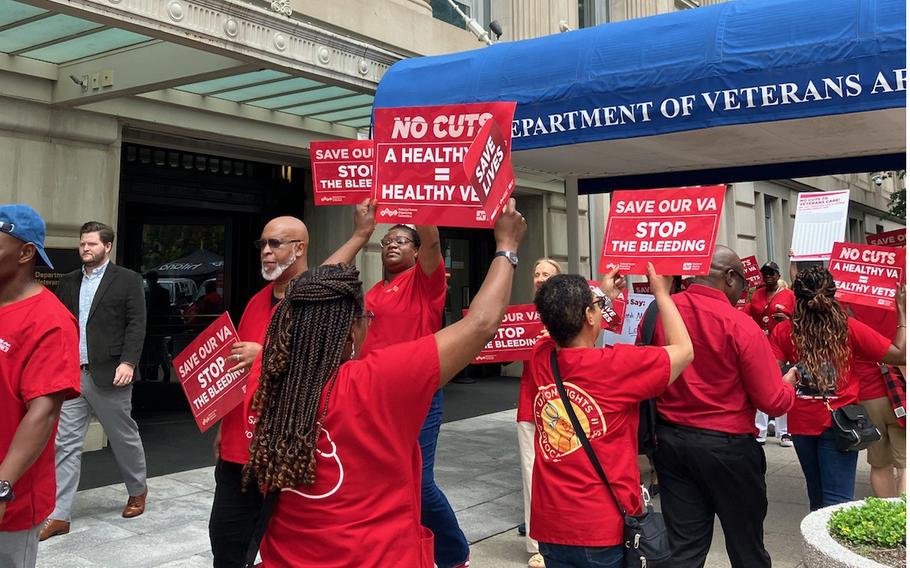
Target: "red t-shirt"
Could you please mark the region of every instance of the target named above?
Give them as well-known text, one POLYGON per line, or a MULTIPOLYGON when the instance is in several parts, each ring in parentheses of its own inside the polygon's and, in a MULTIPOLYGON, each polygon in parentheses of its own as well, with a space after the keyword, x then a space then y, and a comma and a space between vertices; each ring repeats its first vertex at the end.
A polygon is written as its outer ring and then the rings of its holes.
MULTIPOLYGON (((888 390, 881 370, 877 362, 856 360, 854 366, 854 371, 859 382, 859 400, 864 401, 888 396, 888 390)), ((896 310, 886 310, 858 304, 850 304, 849 306, 857 320, 869 326, 887 339, 893 341, 896 334, 898 318, 896 310)), ((889 368, 889 372, 893 374, 893 369, 889 368)))
POLYGON ((768 300, 766 287, 760 287, 754 291, 746 312, 752 317, 767 336, 781 320, 774 318, 772 314, 781 313, 791 318, 795 308, 796 299, 791 289, 780 289, 768 300))
MULTIPOLYGON (((829 403, 833 409, 849 404, 856 404, 859 399, 859 383, 852 369, 856 360, 880 361, 887 352, 891 342, 866 325, 852 318, 848 318, 848 338, 852 354, 848 369, 844 376, 838 378, 834 397, 829 397, 829 403)), ((788 429, 791 434, 804 435, 820 435, 831 426, 830 414, 820 397, 798 395, 794 404, 788 415, 788 429)), ((775 357, 782 362, 797 363, 800 359, 793 342, 791 321, 784 321, 771 334, 771 346, 775 357)))
MULTIPOLYGON (((534 393, 533 408, 536 436, 531 505, 531 537, 541 542, 580 546, 613 546, 622 542, 623 520, 608 490, 599 479, 576 435, 559 396, 550 368, 550 354, 557 344, 550 338, 543 338, 535 347, 528 365, 534 393)), ((567 393, 617 497, 629 513, 640 513, 641 505, 637 452, 637 438, 640 401, 657 396, 666 388, 670 373, 670 360, 665 348, 641 347, 620 344, 610 348, 562 349, 558 351, 559 367, 567 393)))
MULTIPOLYGON (((249 459, 249 449, 256 420, 251 416, 250 407, 253 395, 258 387, 261 369, 258 363, 260 358, 253 365, 244 391, 245 395, 244 401, 222 418, 221 431, 221 460, 245 465, 249 459)), ((238 340, 264 344, 266 333, 274 308, 272 300, 274 284, 270 283, 252 297, 244 311, 238 329, 238 340)))
POLYGON ((517 422, 534 422, 532 406, 535 392, 535 388, 532 382, 530 374, 530 365, 523 362, 522 372, 520 380, 520 386, 517 410, 517 422))
POLYGON ((431 275, 427 276, 418 264, 399 274, 390 282, 380 281, 365 294, 365 308, 375 314, 360 353, 361 358, 373 350, 433 334, 441 329, 446 290, 445 268, 443 260, 431 275))
MULTIPOLYGON (((694 283, 685 291, 672 296, 687 328, 694 347, 694 360, 658 400, 658 412, 662 418, 674 424, 735 434, 756 434, 755 413, 757 408, 771 416, 781 416, 789 410, 795 395, 793 387, 782 381, 780 369, 775 360, 765 335, 744 312, 735 309, 720 290, 694 283)), ((652 344, 666 345, 665 335, 658 320, 652 344)))
POLYGON ((266 568, 302 567, 339 568, 391 566, 413 568, 433 568, 433 536, 420 522, 421 464, 418 437, 434 394, 439 387, 440 369, 435 337, 427 337, 374 351, 362 359, 342 364, 330 398, 327 415, 317 446, 316 483, 312 486, 282 491, 262 544, 262 558, 266 568), (400 371, 404 360, 409 368, 407 374, 400 371))
MULTIPOLYGON (((6 458, 14 435, 27 411, 26 403, 39 397, 61 392, 68 399, 78 398, 80 391, 81 376, 79 366, 78 325, 74 317, 50 290, 43 289, 39 294, 0 308, 0 462, 6 458)), ((14 500, 8 504, 0 528, 4 532, 28 530, 42 523, 54 509, 56 496, 54 434, 53 432, 38 459, 13 486, 14 500)))

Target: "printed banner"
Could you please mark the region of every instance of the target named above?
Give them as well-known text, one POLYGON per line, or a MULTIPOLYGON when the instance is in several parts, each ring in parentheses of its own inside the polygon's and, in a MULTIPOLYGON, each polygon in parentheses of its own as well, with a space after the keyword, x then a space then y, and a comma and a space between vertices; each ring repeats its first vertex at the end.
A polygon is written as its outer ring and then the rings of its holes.
POLYGON ((867 244, 879 246, 892 247, 906 247, 906 229, 904 228, 895 230, 866 236, 867 244))
POLYGON ((740 259, 743 265, 745 276, 749 284, 749 287, 755 288, 764 285, 764 281, 758 265, 757 257, 753 256, 740 259))
POLYGON ((501 133, 509 133, 504 138, 506 160, 511 150, 511 123, 516 103, 497 102, 420 107, 386 108, 375 110, 376 180, 374 195, 377 200, 377 221, 381 223, 405 223, 463 227, 490 228, 499 210, 494 204, 505 200, 495 192, 510 189, 506 184, 494 183, 485 202, 472 185, 465 172, 464 164, 469 148, 488 121, 495 121, 501 133))
MULTIPOLYGON (((508 306, 502 322, 495 336, 475 358, 474 363, 497 363, 528 360, 539 336, 544 327, 534 304, 508 306)), ((463 310, 463 314, 467 314, 468 310, 463 310)))
POLYGON ((612 196, 599 271, 604 274, 617 265, 623 274, 647 274, 647 262, 652 262, 658 274, 667 275, 687 274, 694 275, 708 274, 719 227, 719 222, 724 200, 725 185, 699 187, 625 191, 615 191, 612 196))
POLYGON ((465 174, 483 205, 484 211, 488 219, 495 219, 497 210, 502 208, 510 196, 515 185, 515 179, 507 144, 495 120, 488 120, 483 126, 475 140, 469 148, 464 161, 465 174))
POLYGON ((372 140, 317 141, 310 144, 310 153, 312 165, 314 202, 316 206, 331 205, 352 205, 357 204, 372 196, 374 176, 374 149, 372 140))
POLYGON ((843 242, 845 233, 849 203, 849 189, 844 191, 799 193, 791 247, 793 254, 790 261, 828 260, 831 256, 831 252, 835 242, 843 242))
POLYGON ((226 373, 235 363, 229 359, 232 345, 238 341, 237 333, 228 313, 224 313, 202 332, 195 340, 173 359, 173 364, 199 429, 204 432, 244 400, 248 375, 248 369, 237 370, 231 373, 226 373))
POLYGON ((828 269, 834 278, 837 289, 835 297, 838 301, 847 302, 888 309, 896 309, 896 284, 904 281, 905 253, 903 249, 846 243, 835 243, 828 269))

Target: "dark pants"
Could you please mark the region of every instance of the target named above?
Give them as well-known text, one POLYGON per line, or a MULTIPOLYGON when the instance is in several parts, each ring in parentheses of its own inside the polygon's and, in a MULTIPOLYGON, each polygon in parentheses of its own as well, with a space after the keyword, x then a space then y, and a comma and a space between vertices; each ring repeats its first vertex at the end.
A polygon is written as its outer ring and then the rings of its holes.
POLYGON ((731 437, 661 424, 657 427, 659 443, 654 458, 660 485, 661 509, 664 515, 673 552, 672 567, 677 568, 703 568, 712 541, 715 515, 719 518, 724 532, 728 557, 733 568, 771 567, 771 559, 763 544, 763 524, 767 511, 767 500, 765 479, 766 465, 764 452, 753 437, 731 437))
POLYGON ((466 539, 458 524, 455 514, 447 499, 435 482, 434 475, 435 451, 442 418, 443 394, 440 389, 433 398, 428 414, 419 436, 422 459, 422 488, 421 523, 434 534, 434 561, 439 568, 450 568, 464 563, 469 554, 469 547, 466 539))
POLYGON ((555 544, 539 542, 539 548, 547 568, 622 568, 624 564, 624 549, 622 545, 607 547, 590 547, 555 544))
POLYGON ((835 444, 833 431, 829 428, 819 436, 797 435, 793 436, 795 450, 806 480, 810 509, 813 511, 821 508, 854 500, 854 493, 858 452, 845 452, 838 450, 835 444))
POLYGON ((242 492, 242 475, 243 465, 219 460, 215 467, 215 476, 216 486, 209 524, 210 541, 214 559, 213 568, 241 568, 261 510, 263 501, 262 495, 254 486, 242 492))

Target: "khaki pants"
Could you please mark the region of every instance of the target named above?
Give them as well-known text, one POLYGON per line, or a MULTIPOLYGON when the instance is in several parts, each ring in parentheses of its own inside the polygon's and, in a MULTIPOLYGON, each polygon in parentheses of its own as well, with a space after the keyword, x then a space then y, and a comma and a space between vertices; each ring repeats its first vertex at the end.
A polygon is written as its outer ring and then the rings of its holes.
POLYGON ((521 467, 524 504, 524 519, 527 533, 526 542, 526 549, 529 554, 535 554, 539 552, 538 543, 530 537, 531 487, 532 474, 535 457, 534 439, 535 435, 535 424, 528 422, 517 422, 520 461, 521 467))
POLYGON ((867 448, 867 462, 873 467, 884 467, 893 466, 903 470, 906 466, 906 429, 899 424, 891 406, 890 400, 887 396, 875 399, 861 401, 872 421, 881 433, 882 438, 867 448))

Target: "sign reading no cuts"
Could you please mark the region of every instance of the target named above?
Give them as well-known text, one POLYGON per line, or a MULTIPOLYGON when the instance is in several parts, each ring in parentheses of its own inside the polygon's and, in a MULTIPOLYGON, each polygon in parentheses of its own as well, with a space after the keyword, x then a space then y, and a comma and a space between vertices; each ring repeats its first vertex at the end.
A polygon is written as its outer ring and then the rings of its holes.
POLYGON ((847 243, 835 243, 831 255, 829 270, 834 278, 837 289, 835 297, 840 301, 893 310, 896 306, 896 285, 904 281, 905 258, 904 249, 847 243))

